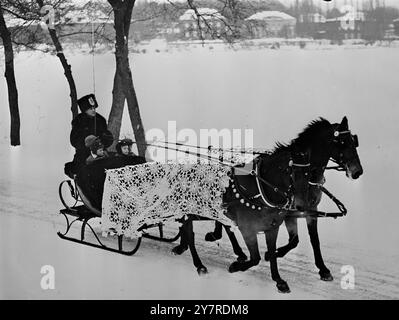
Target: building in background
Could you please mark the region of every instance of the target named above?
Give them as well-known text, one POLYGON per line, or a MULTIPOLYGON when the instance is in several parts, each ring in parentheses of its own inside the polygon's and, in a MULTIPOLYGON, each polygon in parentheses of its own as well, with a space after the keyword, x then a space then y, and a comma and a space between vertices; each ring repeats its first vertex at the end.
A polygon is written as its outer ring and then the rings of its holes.
POLYGON ((198 15, 191 9, 185 11, 183 15, 180 16, 178 21, 175 25, 171 27, 171 32, 178 36, 178 38, 187 40, 198 39, 216 39, 228 31, 226 23, 226 19, 218 10, 210 8, 197 8, 198 15))
POLYGON ((307 14, 300 14, 297 21, 296 28, 296 32, 297 36, 304 37, 320 38, 324 37, 324 34, 322 26, 326 21, 326 17, 319 13, 311 13, 307 14))
POLYGON ((321 25, 321 31, 325 38, 333 40, 354 39, 359 39, 364 37, 366 24, 365 17, 363 12, 355 11, 347 11, 344 15, 335 18, 327 19, 323 25, 321 25))
POLYGON ((78 7, 67 12, 64 16, 60 17, 60 23, 63 33, 77 33, 71 37, 71 41, 81 41, 86 42, 92 45, 92 36, 94 36, 96 43, 97 42, 107 38, 113 39, 115 35, 113 13, 105 13, 101 8, 93 7, 93 8, 88 5, 80 8, 78 7), (102 35, 102 37, 97 37, 96 32, 102 35), (90 33, 95 33, 94 35, 90 33))
POLYGON ((246 21, 245 25, 250 37, 255 38, 275 37, 279 37, 290 38, 295 36, 296 18, 293 17, 283 12, 277 11, 263 11, 254 14, 244 20, 246 21))

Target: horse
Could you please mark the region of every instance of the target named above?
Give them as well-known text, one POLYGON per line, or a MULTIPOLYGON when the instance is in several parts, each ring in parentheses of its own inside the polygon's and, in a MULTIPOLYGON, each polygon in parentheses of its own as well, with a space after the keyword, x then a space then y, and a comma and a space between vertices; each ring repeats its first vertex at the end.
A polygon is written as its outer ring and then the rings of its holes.
MULTIPOLYGON (((356 150, 359 144, 357 135, 352 135, 349 129, 347 117, 344 117, 341 123, 332 125, 326 120, 321 118, 319 121, 313 123, 292 145, 304 147, 311 145, 311 150, 310 157, 311 173, 309 181, 310 186, 308 195, 306 210, 313 210, 317 211, 317 207, 321 200, 322 194, 321 186, 325 183, 324 172, 331 157, 338 164, 338 168, 345 171, 347 177, 356 180, 364 173, 356 150), (316 142, 313 137, 327 132, 329 136, 321 137, 328 142, 324 148, 316 148, 316 142), (333 132, 333 138, 331 138, 331 132, 333 132)), ((315 264, 319 271, 320 279, 324 281, 332 281, 333 277, 329 269, 326 267, 322 257, 317 227, 317 217, 306 217, 307 226, 310 239, 314 254, 315 264)), ((285 219, 285 224, 289 237, 289 242, 276 250, 275 255, 279 258, 283 257, 298 245, 299 241, 297 223, 297 218, 287 215, 285 219)), ((268 260, 271 256, 270 252, 266 252, 265 259, 268 260)), ((288 149, 292 146, 283 146, 282 149, 288 149)))
MULTIPOLYGON (((305 188, 299 184, 300 193, 296 191, 294 199, 295 206, 299 211, 316 210, 321 198, 321 185, 328 162, 331 159, 337 163, 339 167, 344 169, 348 178, 357 179, 364 173, 357 153, 358 141, 357 135, 352 135, 349 129, 347 117, 344 117, 341 122, 332 124, 324 118, 320 118, 311 122, 290 144, 278 144, 271 155, 301 151, 310 155, 310 170, 309 180, 304 182, 309 184, 309 188, 305 188)), ((257 242, 257 233, 261 231, 265 232, 268 250, 265 255, 265 260, 270 262, 272 277, 279 291, 285 293, 290 292, 288 285, 279 275, 277 265, 277 257, 282 257, 298 244, 298 236, 295 217, 289 215, 289 210, 281 210, 282 207, 266 205, 255 214, 241 203, 237 203, 229 206, 226 215, 236 222, 250 253, 249 261, 238 260, 232 263, 229 268, 229 272, 244 271, 259 263, 260 257, 257 242), (276 249, 276 242, 279 226, 284 221, 290 236, 288 245, 276 249)), ((310 238, 314 252, 315 262, 322 280, 329 281, 333 280, 331 273, 325 265, 322 258, 317 230, 317 217, 313 215, 306 217, 310 238)), ((190 219, 181 227, 187 231, 186 237, 182 237, 182 241, 194 241, 190 219)), ((260 166, 260 176, 270 180, 271 169, 260 166)), ((262 179, 260 183, 264 188, 263 192, 267 191, 267 180, 262 179)), ((207 233, 208 240, 212 237, 219 238, 218 234, 207 233)), ((216 231, 221 230, 221 224, 216 222, 216 231)))
MULTIPOLYGON (((308 150, 310 157, 310 168, 309 187, 307 196, 301 199, 299 194, 296 194, 297 202, 301 202, 303 211, 312 211, 317 212, 317 207, 321 200, 322 194, 322 186, 325 181, 324 172, 330 159, 339 164, 334 169, 346 172, 346 176, 352 179, 356 180, 364 173, 356 150, 359 144, 357 135, 352 135, 349 129, 347 117, 344 117, 340 123, 331 124, 326 119, 321 118, 310 123, 304 131, 288 145, 278 144, 275 152, 295 149, 308 150)), ((314 254, 315 263, 319 271, 320 279, 324 281, 332 281, 333 277, 329 269, 325 266, 320 249, 320 243, 317 230, 317 215, 306 216, 308 230, 314 254)), ((297 246, 299 242, 297 226, 297 217, 287 214, 284 220, 289 236, 289 240, 288 244, 280 247, 275 251, 268 250, 265 254, 265 260, 269 261, 274 257, 281 258, 297 246)), ((222 225, 216 221, 214 231, 207 234, 205 238, 208 241, 214 241, 222 238, 222 225)))
MULTIPOLYGON (((307 198, 309 169, 310 165, 307 153, 290 150, 279 150, 270 154, 263 154, 255 159, 254 168, 249 174, 240 176, 232 173, 230 185, 222 197, 226 210, 225 215, 236 223, 242 234, 251 254, 250 260, 247 260, 233 233, 228 226, 224 226, 238 258, 229 268, 229 272, 243 271, 259 263, 260 258, 257 246, 257 232, 265 231, 268 248, 273 253, 276 249, 276 241, 279 227, 284 220, 288 208, 294 208, 302 210, 302 203, 297 200, 307 198), (295 198, 297 194, 301 195, 295 198)), ((200 275, 207 273, 207 268, 202 264, 195 247, 194 235, 192 221, 203 219, 199 216, 189 214, 187 220, 183 221, 180 229, 181 243, 171 251, 176 254, 180 254, 189 248, 197 271, 200 275)), ((277 283, 278 290, 285 292, 290 290, 287 284, 278 274, 276 259, 271 259, 272 276, 277 283)))

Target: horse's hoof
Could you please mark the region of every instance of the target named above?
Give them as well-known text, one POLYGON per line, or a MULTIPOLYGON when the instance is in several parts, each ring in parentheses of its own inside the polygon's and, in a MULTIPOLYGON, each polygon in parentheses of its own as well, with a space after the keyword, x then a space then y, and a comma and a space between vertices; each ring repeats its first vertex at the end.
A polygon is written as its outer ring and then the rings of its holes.
POLYGON ((215 233, 214 232, 210 232, 205 235, 205 241, 212 242, 216 241, 220 239, 221 239, 222 236, 220 235, 215 235, 215 233))
POLYGON ((206 267, 204 266, 200 267, 198 267, 197 270, 199 276, 202 276, 208 274, 208 271, 206 267))
POLYGON ((240 271, 240 267, 241 263, 237 261, 234 262, 230 265, 228 270, 230 273, 234 273, 240 271))
POLYGON ((291 292, 289 287, 287 283, 285 281, 281 281, 283 282, 280 282, 276 284, 278 291, 278 292, 283 293, 289 293, 291 292))
POLYGON ((188 247, 186 247, 178 245, 178 246, 175 247, 171 250, 172 254, 176 255, 180 255, 188 249, 188 247))
POLYGON ((238 256, 236 261, 239 262, 243 262, 247 261, 247 256, 245 255, 241 255, 243 256, 238 256))
POLYGON ((329 282, 334 280, 334 279, 331 273, 329 272, 325 272, 327 273, 322 273, 320 274, 320 278, 322 281, 326 281, 329 282))

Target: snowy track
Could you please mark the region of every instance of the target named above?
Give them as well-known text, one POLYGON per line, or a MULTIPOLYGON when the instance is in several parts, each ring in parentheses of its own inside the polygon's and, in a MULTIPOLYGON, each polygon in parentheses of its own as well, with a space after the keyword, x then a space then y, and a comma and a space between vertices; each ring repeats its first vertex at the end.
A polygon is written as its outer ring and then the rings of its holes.
MULTIPOLYGON (((112 298, 153 299, 202 299, 206 297, 213 299, 399 299, 399 275, 386 266, 396 266, 399 261, 391 257, 372 256, 369 251, 342 246, 334 247, 322 245, 325 261, 335 277, 334 282, 324 282, 319 280, 306 234, 300 231, 301 242, 298 248, 279 261, 280 274, 289 283, 292 293, 287 295, 278 294, 270 277, 269 264, 263 260, 259 265, 244 273, 229 274, 227 270, 229 265, 235 258, 226 236, 217 243, 204 242, 204 234, 213 228, 212 222, 195 222, 196 241, 199 254, 210 273, 201 279, 196 273, 189 251, 180 256, 174 256, 169 252, 175 244, 170 244, 144 239, 138 253, 130 258, 60 240, 56 235, 56 231, 64 230, 63 217, 56 214, 58 207, 57 199, 49 200, 48 195, 21 189, 19 194, 8 195, 2 182, 0 225, 2 246, 1 251, 2 258, 1 266, 0 297, 5 298, 112 298), (57 283, 55 293, 47 292, 40 289, 40 265, 55 265, 57 283), (342 275, 339 270, 349 261, 355 266, 355 289, 342 290, 340 283, 342 275), (106 291, 97 287, 99 279, 108 283, 106 291), (363 263, 371 260, 371 264, 363 263), (11 284, 19 282, 17 286, 11 284), (42 203, 47 198, 48 202, 42 203)), ((258 235, 262 256, 266 249, 263 235, 258 235)), ((178 229, 170 228, 166 233, 173 235, 178 229)), ((108 238, 104 241, 109 244, 117 239, 108 238)), ((284 238, 285 231, 282 227, 280 237, 284 238)))

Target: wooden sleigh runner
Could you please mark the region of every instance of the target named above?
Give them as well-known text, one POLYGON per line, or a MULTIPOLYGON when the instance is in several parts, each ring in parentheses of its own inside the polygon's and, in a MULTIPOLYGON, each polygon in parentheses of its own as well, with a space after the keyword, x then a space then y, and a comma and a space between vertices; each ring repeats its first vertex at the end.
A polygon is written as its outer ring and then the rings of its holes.
MULTIPOLYGON (((88 198, 86 197, 77 183, 76 179, 71 180, 65 180, 60 183, 59 188, 59 196, 64 208, 58 212, 65 217, 66 223, 66 229, 63 233, 59 231, 57 233, 60 238, 66 240, 101 249, 108 251, 131 256, 137 252, 140 246, 143 237, 154 240, 165 242, 173 242, 179 239, 180 235, 180 231, 173 237, 169 238, 165 236, 162 223, 141 226, 138 230, 141 234, 134 243, 133 248, 128 249, 124 249, 124 239, 123 235, 117 235, 117 246, 112 247, 104 243, 100 238, 90 223, 91 219, 101 217, 101 212, 93 206, 88 198), (71 228, 76 222, 80 222, 80 237, 73 237, 68 235, 71 230, 71 228), (63 191, 67 185, 74 203, 72 206, 68 205, 66 200, 63 195, 63 191), (95 237, 95 242, 86 241, 86 229, 89 229, 91 234, 95 237), (148 230, 158 228, 159 235, 148 233, 148 230)), ((114 230, 110 230, 111 233, 115 233, 114 230)), ((133 242, 129 240, 128 242, 133 242)))

